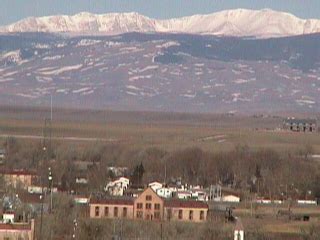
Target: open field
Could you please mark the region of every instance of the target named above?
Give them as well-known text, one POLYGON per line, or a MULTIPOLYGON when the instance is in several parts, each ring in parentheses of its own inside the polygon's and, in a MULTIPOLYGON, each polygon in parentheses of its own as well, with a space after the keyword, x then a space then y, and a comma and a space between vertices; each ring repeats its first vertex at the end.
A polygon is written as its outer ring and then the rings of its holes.
MULTIPOLYGON (((238 116, 230 115, 198 114, 137 112, 92 111, 58 109, 53 112, 52 133, 53 141, 76 143, 93 142, 97 141, 118 142, 135 147, 157 147, 169 150, 175 150, 183 148, 196 146, 208 151, 228 151, 240 144, 245 144, 254 150, 262 148, 272 148, 281 152, 292 151, 302 148, 307 144, 311 145, 316 153, 320 153, 320 141, 319 134, 301 133, 293 133, 279 130, 282 124, 283 118, 278 116, 238 116)), ((27 140, 40 141, 43 135, 44 119, 50 117, 49 109, 22 108, 0 107, 0 137, 2 142, 8 135, 27 140)))

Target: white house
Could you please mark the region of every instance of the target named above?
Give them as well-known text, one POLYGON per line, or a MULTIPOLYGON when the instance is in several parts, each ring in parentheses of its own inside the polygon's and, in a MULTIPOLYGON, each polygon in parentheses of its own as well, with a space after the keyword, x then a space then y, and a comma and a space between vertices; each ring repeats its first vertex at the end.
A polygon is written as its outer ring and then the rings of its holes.
POLYGON ((317 205, 317 201, 313 200, 297 200, 297 203, 300 205, 317 205))
POLYGON ((109 182, 104 189, 107 192, 111 195, 114 196, 123 196, 125 190, 129 187, 130 181, 129 179, 124 177, 120 177, 120 178, 114 181, 109 182))
POLYGON ((159 189, 163 187, 163 184, 155 181, 156 182, 152 182, 147 185, 152 188, 155 192, 159 189))
POLYGON ((14 212, 7 212, 3 213, 3 222, 6 223, 14 223, 14 220, 15 216, 14 212))
POLYGON ((240 197, 236 196, 237 195, 233 195, 229 194, 231 195, 224 195, 221 200, 223 201, 221 202, 231 202, 236 203, 240 202, 240 197))
POLYGON ((242 224, 240 219, 237 219, 236 224, 234 231, 234 240, 244 240, 245 235, 244 234, 244 228, 242 224))
POLYGON ((173 191, 171 188, 167 188, 163 187, 164 188, 160 188, 156 190, 157 195, 163 198, 170 198, 172 197, 174 192, 173 191))
POLYGON ((200 189, 202 188, 198 188, 196 189, 192 189, 191 192, 191 198, 194 199, 198 200, 199 201, 206 201, 207 197, 207 193, 204 191, 200 189))
POLYGON ((181 199, 188 199, 192 197, 190 196, 192 196, 190 191, 177 191, 177 193, 176 193, 178 198, 181 199))
POLYGON ((89 203, 89 198, 88 198, 84 196, 74 196, 74 200, 76 204, 81 204, 79 205, 83 204, 84 204, 84 205, 89 203))
POLYGON ((5 158, 6 151, 4 149, 0 149, 0 160, 4 160, 5 158))

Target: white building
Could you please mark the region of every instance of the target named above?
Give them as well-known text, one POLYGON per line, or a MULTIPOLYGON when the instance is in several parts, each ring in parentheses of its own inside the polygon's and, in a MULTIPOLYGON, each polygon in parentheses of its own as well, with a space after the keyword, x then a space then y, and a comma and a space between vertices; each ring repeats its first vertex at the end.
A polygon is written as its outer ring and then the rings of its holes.
POLYGON ((178 198, 181 199, 188 199, 192 197, 190 196, 192 196, 190 191, 177 191, 177 193, 176 193, 178 198))
POLYGON ((165 188, 160 188, 156 190, 157 195, 163 198, 170 198, 172 197, 174 192, 173 191, 172 189, 168 188, 167 188, 163 187, 165 188))
POLYGON ((6 151, 4 149, 0 149, 0 160, 4 160, 5 158, 6 151))
POLYGON ((235 195, 224 195, 221 200, 223 201, 221 202, 229 202, 236 203, 240 202, 240 197, 239 197, 235 195))
POLYGON ((156 193, 157 191, 157 190, 163 187, 163 184, 155 181, 156 182, 152 182, 147 185, 152 188, 156 193))
POLYGON ((108 183, 104 189, 107 192, 111 195, 114 196, 123 196, 125 190, 129 187, 130 181, 129 179, 124 177, 120 177, 120 178, 114 181, 108 183))
POLYGON ((200 188, 198 189, 192 189, 191 192, 191 198, 196 200, 199 201, 206 201, 208 196, 207 197, 207 193, 200 188))
POLYGON ((14 220, 15 216, 14 212, 7 212, 3 213, 3 223, 8 223, 6 224, 10 223, 14 223, 14 220))

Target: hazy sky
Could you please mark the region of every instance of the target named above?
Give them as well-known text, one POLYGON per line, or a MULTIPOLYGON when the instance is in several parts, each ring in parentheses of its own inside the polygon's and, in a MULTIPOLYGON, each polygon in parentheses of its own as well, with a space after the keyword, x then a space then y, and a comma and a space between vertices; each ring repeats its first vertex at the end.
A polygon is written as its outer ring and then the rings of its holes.
POLYGON ((301 18, 320 18, 320 0, 0 0, 0 25, 7 24, 29 16, 40 16, 60 14, 74 14, 82 11, 86 11, 95 13, 118 12, 130 12, 134 11, 155 18, 167 18, 185 16, 195 14, 201 14, 210 13, 222 10, 236 8, 243 8, 256 9, 269 8, 282 11, 290 12, 301 18))

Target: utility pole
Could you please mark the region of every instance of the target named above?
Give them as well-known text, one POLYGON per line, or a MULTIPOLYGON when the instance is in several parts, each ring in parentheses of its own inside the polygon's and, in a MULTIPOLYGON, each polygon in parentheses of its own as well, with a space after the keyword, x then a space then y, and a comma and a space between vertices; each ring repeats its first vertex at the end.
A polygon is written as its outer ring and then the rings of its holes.
POLYGON ((43 192, 43 186, 42 184, 42 189, 41 193, 42 192, 40 196, 41 202, 41 208, 40 223, 40 235, 39 240, 42 240, 42 233, 43 217, 43 203, 44 199, 43 192))
POLYGON ((53 98, 51 93, 50 98, 50 119, 52 123, 53 115, 53 98))

